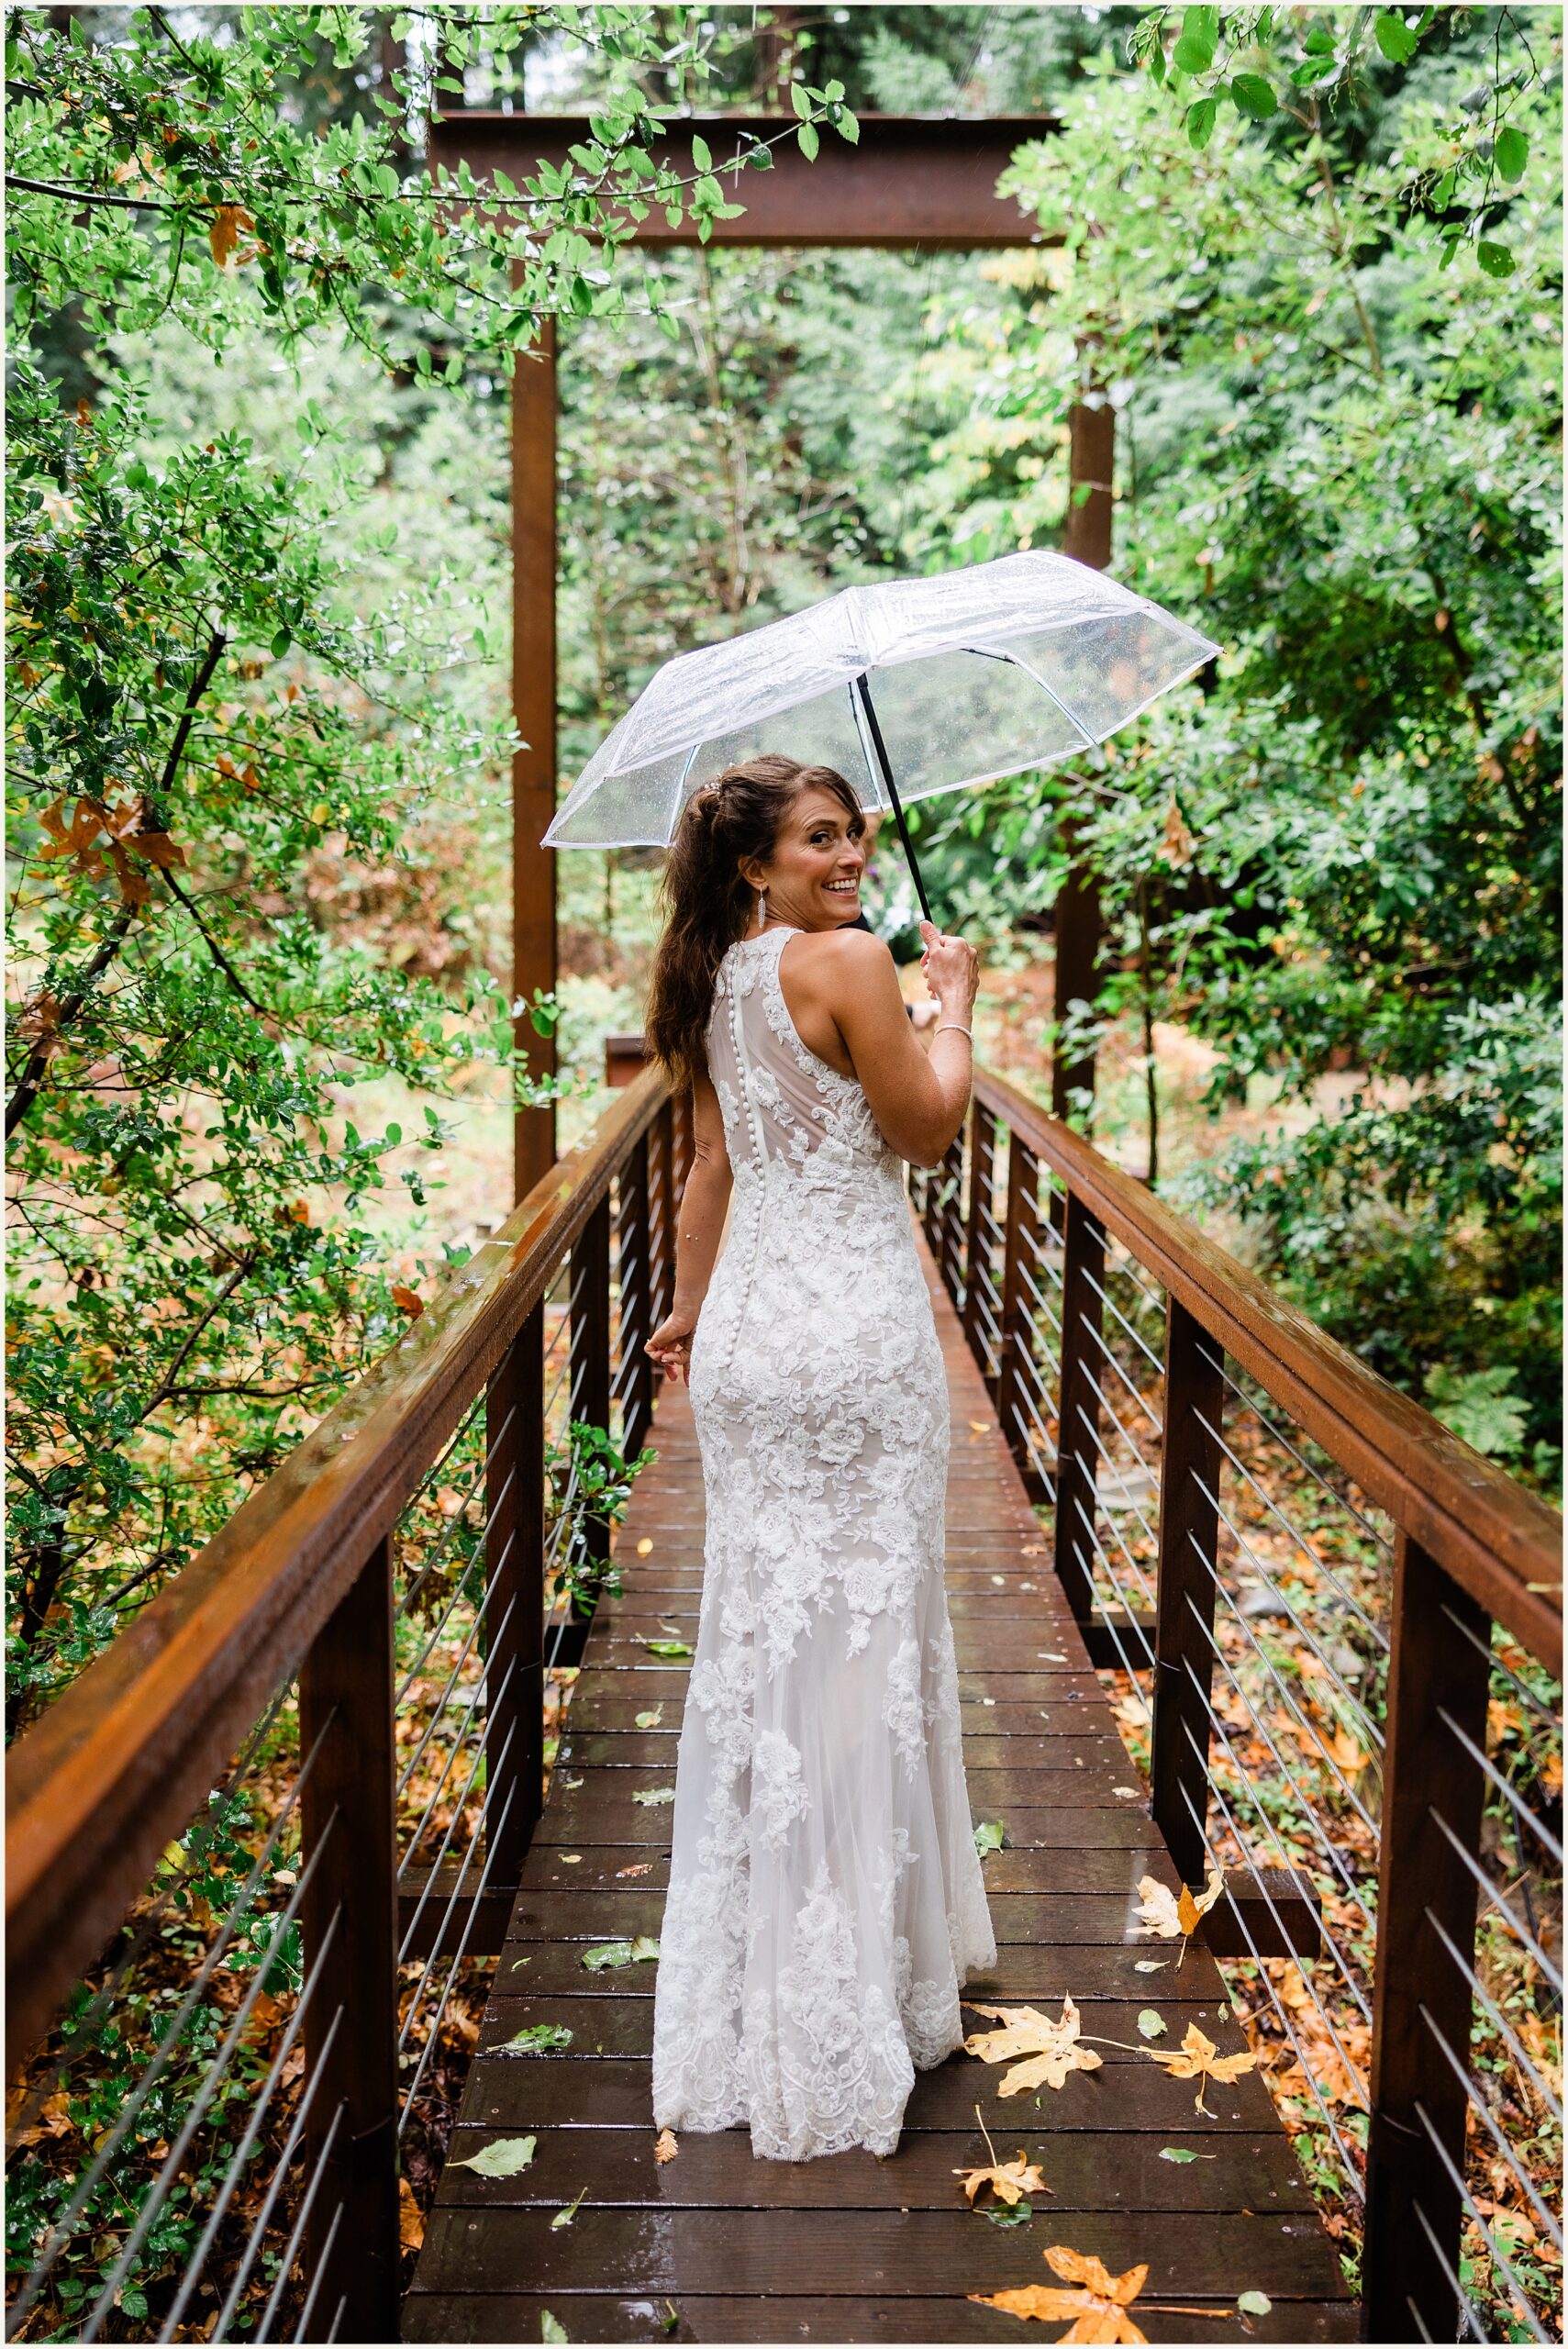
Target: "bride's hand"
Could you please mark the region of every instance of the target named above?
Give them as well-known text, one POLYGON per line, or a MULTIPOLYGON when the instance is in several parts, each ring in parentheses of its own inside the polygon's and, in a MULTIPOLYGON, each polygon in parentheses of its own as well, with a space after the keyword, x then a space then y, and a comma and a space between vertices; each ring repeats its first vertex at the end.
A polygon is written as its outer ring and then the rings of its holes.
POLYGON ((677 1310, 667 1316, 647 1342, 645 1350, 668 1378, 677 1385, 683 1383, 689 1367, 692 1339, 695 1325, 695 1316, 677 1310))
POLYGON ((921 965, 929 992, 938 999, 943 1018, 970 1022, 978 986, 979 957, 973 946, 962 939, 941 933, 930 923, 923 920, 919 926, 925 947, 921 965))

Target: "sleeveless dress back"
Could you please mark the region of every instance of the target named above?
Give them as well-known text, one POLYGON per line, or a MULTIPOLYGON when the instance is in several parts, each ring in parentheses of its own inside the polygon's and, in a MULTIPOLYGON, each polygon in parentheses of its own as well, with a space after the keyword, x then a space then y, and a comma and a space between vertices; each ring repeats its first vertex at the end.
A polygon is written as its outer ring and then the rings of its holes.
POLYGON ((734 1178, 730 1231, 695 1331, 689 1377, 706 1484, 706 1539, 700 1623, 679 1746, 671 1873, 656 1984, 652 2069, 655 2125, 704 2132, 747 2124, 756 2154, 796 2161, 862 2145, 879 2154, 895 2149, 915 2070, 936 2065, 961 2043, 960 1985, 996 1959, 964 1785, 955 1658, 942 1577, 950 1400, 897 1156, 884 1144, 861 1085, 823 1063, 798 1036, 782 993, 779 962, 795 930, 780 927, 730 947, 717 976, 706 1046, 734 1178))

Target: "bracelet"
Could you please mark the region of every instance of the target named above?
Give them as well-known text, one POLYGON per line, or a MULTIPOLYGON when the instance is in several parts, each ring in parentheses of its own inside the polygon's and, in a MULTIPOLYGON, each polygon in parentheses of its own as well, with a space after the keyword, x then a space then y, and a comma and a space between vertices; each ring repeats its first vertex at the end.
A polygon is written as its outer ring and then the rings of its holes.
POLYGON ((947 1030, 962 1033, 973 1041, 972 1030, 961 1023, 951 1022, 940 1022, 934 1033, 939 1034, 947 1030))

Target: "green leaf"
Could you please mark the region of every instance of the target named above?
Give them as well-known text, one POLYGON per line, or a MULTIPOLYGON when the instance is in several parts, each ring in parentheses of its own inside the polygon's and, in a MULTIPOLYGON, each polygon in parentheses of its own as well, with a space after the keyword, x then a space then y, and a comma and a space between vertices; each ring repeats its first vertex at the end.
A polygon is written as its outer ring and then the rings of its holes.
POLYGON ((1529 162, 1529 144, 1528 134, 1511 125, 1501 129, 1496 143, 1494 158, 1497 171, 1502 178, 1511 184, 1518 184, 1523 177, 1529 162))
POLYGON ((562 2049, 572 2044, 573 2034, 569 2027, 547 2023, 522 2028, 498 2049, 497 2053, 526 2054, 562 2049))
POLYGON ((1396 64, 1407 64, 1417 52, 1418 36, 1405 23, 1400 11, 1396 8, 1385 8, 1379 12, 1373 28, 1378 48, 1385 59, 1396 64))
POLYGON ((818 152, 819 139, 817 129, 811 122, 802 124, 796 135, 799 147, 803 154, 808 161, 815 160, 818 152))
POLYGON ((973 1840, 977 1854, 982 1859, 989 1853, 1002 1848, 1004 1840, 1004 1827, 1001 1821, 983 1821, 976 1824, 973 1831, 973 1840))
POLYGON ((1207 147, 1218 112, 1219 99, 1211 96, 1196 102, 1188 109, 1185 119, 1189 145, 1201 151, 1207 147))
POLYGON ((571 2338, 562 2324, 549 2310, 542 2310, 540 2319, 540 2340, 547 2343, 567 2343, 571 2338))
POLYGON ((1200 74, 1207 72, 1212 64, 1219 36, 1219 9, 1214 6, 1190 6, 1184 9, 1181 32, 1172 58, 1178 70, 1190 74, 1200 74))
POLYGON ((812 112, 810 100, 804 84, 797 81, 792 81, 789 86, 792 106, 797 119, 806 120, 812 112))
POLYGON ((292 633, 286 627, 280 627, 272 636, 270 648, 272 655, 274 659, 282 658, 287 653, 293 641, 292 633))
POLYGON ((532 2163, 537 2144, 537 2136, 530 2135, 524 2137, 502 2138, 494 2141, 471 2156, 457 2160, 448 2157, 448 2166, 471 2168, 483 2176, 500 2178, 517 2176, 532 2163))
POLYGON ((1268 2296, 1258 2290, 1250 2290, 1238 2295, 1237 2307, 1240 2313, 1251 2316, 1265 2316, 1271 2312, 1272 2302, 1268 2296))
POLYGON ((584 1952, 581 1962, 585 1970, 595 1971, 623 1968, 636 1963, 658 1960, 659 1941, 650 1936, 639 1936, 630 1941, 613 1942, 594 1945, 584 1952))
POLYGON ((1270 83, 1261 76, 1246 73, 1234 75, 1229 83, 1229 95, 1240 112, 1255 120, 1266 120, 1279 110, 1275 95, 1270 83))
POLYGON ((995 2226, 1005 2229, 1016 2227, 1028 2223, 1033 2217, 1032 2205, 1026 2199, 1021 2199, 1012 2207, 999 2202, 989 2202, 976 2212, 995 2226))
POLYGON ((860 139, 860 126, 856 117, 846 108, 840 107, 835 117, 834 126, 839 134, 851 144, 858 144, 860 139))
POLYGON ((713 166, 711 151, 706 140, 700 135, 693 134, 692 150, 695 166, 699 173, 711 173, 713 166))
POLYGON ((571 2224, 586 2193, 585 2185, 572 2202, 556 2212, 550 2222, 551 2231, 562 2230, 571 2224))
POLYGON ((655 1727, 661 1722, 663 1709, 662 1704, 651 1709, 639 1712, 634 1717, 636 1727, 646 1730, 655 1727))
POLYGON ((1159 2158, 1175 2165, 1186 2165, 1195 2162, 1199 2156, 1194 2152, 1184 2147, 1166 2147, 1160 2150, 1159 2158))
POLYGON ((651 1788, 641 1788, 634 1790, 632 1798, 635 1804, 644 1807, 662 1807, 674 1803, 675 1790, 673 1786, 651 1788))
POLYGON ((1148 1959, 1136 1962, 1134 1970, 1145 1974, 1164 1969, 1171 1962, 1148 1959))
POLYGON ((680 1659, 693 1656, 695 1649, 690 1644, 677 1640, 650 1641, 641 1642, 650 1653, 664 1658, 680 1659))
POLYGON ((1167 2024, 1156 2010, 1147 2008, 1139 2012, 1138 2026, 1142 2038, 1151 2039, 1167 2034, 1167 2024))

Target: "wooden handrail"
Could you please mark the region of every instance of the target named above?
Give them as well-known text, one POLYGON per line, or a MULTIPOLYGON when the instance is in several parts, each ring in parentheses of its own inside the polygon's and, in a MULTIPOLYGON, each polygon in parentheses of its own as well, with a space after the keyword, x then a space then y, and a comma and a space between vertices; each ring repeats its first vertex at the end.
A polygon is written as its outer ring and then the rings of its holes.
POLYGON ((13 2066, 39 2041, 69 1986, 96 1959, 150 1877, 161 1850, 189 1823, 286 1671, 300 1659, 417 1488, 663 1105, 668 1086, 652 1067, 621 1093, 588 1137, 530 1191, 499 1231, 444 1282, 433 1302, 203 1549, 11 1749, 7 1773, 7 2044, 13 2066))
POLYGON ((1552 1671, 1561 1669, 1562 1525, 1555 1511, 1318 1329, 1309 1319, 1067 1126, 989 1071, 976 1069, 976 1104, 1002 1119, 1195 1318, 1455 1581, 1552 1671))

